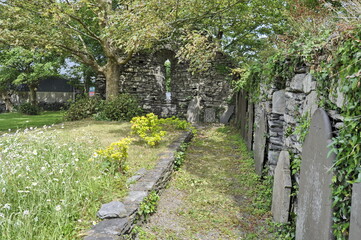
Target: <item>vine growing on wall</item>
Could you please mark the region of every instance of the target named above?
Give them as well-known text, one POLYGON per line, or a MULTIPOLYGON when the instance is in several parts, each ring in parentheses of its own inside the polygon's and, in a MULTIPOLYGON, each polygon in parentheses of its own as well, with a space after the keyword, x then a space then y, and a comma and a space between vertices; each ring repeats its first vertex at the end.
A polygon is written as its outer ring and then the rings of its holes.
POLYGON ((339 46, 334 58, 330 62, 330 66, 332 73, 340 79, 340 88, 345 98, 345 102, 341 109, 341 113, 344 118, 344 126, 333 140, 332 147, 332 151, 337 155, 333 170, 335 174, 332 181, 334 216, 334 234, 337 239, 346 239, 348 236, 350 215, 350 211, 352 191, 352 184, 356 182, 361 182, 361 107, 360 103, 361 95, 361 40, 361 28, 359 28, 344 35, 344 39, 339 46))
MULTIPOLYGON (((311 38, 301 37, 293 41, 286 50, 279 50, 264 61, 257 62, 252 65, 246 65, 241 68, 234 70, 234 74, 239 74, 238 80, 233 85, 237 89, 243 89, 251 93, 251 99, 255 102, 261 101, 263 97, 260 90, 261 86, 266 90, 272 87, 282 87, 283 81, 290 80, 295 71, 297 66, 308 63, 312 74, 317 82, 317 90, 320 100, 319 105, 327 110, 336 110, 344 119, 344 125, 334 137, 330 149, 337 155, 333 166, 332 193, 334 214, 333 219, 333 233, 336 239, 348 239, 350 220, 350 215, 352 191, 352 185, 356 182, 361 182, 361 106, 360 102, 361 96, 361 26, 340 27, 333 31, 326 30, 311 38), (330 100, 340 94, 344 95, 345 100, 341 108, 330 100)), ((296 130, 286 129, 286 135, 296 134, 301 136, 300 142, 304 140, 305 135, 303 129, 308 127, 309 119, 306 115, 300 125, 296 130)), ((292 171, 299 171, 299 161, 295 161, 293 165, 292 171)))

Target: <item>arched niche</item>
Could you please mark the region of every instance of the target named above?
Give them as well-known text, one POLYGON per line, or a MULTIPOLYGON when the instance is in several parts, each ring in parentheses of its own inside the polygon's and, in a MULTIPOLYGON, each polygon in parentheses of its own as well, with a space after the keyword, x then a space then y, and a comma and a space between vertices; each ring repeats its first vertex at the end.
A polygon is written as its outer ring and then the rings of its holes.
POLYGON ((177 69, 177 60, 175 56, 175 52, 171 50, 167 49, 162 49, 157 51, 153 54, 152 59, 155 65, 154 73, 157 84, 161 91, 162 97, 166 103, 174 102, 174 91, 176 88, 173 82, 177 81, 177 73, 176 75, 177 69))

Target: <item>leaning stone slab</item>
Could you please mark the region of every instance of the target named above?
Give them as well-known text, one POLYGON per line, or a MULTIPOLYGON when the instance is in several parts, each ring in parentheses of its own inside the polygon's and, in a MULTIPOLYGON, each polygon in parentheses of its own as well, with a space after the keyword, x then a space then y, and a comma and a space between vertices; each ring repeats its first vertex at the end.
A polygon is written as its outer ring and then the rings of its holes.
POLYGON ((266 122, 267 124, 265 111, 262 108, 258 121, 255 123, 256 129, 255 131, 254 144, 255 163, 256 173, 261 176, 263 167, 265 155, 266 141, 267 127, 266 122))
POLYGON ((115 218, 122 218, 127 216, 127 211, 123 203, 118 201, 112 201, 112 202, 105 204, 102 205, 100 210, 98 211, 97 216, 102 219, 115 218))
POLYGON ((361 183, 356 183, 353 185, 352 192, 352 201, 351 212, 350 231, 349 240, 359 240, 361 237, 361 183))
POLYGON ((201 97, 197 96, 193 98, 189 103, 187 111, 187 121, 193 123, 199 122, 200 120, 200 112, 202 108, 201 105, 201 97))
POLYGON ((284 223, 288 222, 289 211, 290 205, 290 197, 292 185, 291 183, 290 162, 290 157, 288 151, 281 151, 277 165, 275 171, 273 187, 272 206, 271 210, 273 215, 274 222, 284 223))
POLYGON ((325 239, 329 240, 334 239, 332 232, 332 193, 331 189, 332 177, 331 167, 335 159, 335 154, 329 154, 329 150, 328 146, 331 142, 332 135, 329 117, 323 109, 318 109, 313 115, 308 135, 306 137, 302 150, 302 157, 300 177, 300 188, 298 198, 298 209, 296 223, 296 240, 325 239))
POLYGON ((247 117, 247 147, 250 152, 252 150, 253 136, 254 114, 254 104, 250 102, 249 102, 248 106, 247 117))
POLYGON ((233 105, 229 106, 227 106, 227 107, 223 113, 220 117, 220 123, 226 124, 229 123, 231 116, 234 114, 235 106, 233 105))

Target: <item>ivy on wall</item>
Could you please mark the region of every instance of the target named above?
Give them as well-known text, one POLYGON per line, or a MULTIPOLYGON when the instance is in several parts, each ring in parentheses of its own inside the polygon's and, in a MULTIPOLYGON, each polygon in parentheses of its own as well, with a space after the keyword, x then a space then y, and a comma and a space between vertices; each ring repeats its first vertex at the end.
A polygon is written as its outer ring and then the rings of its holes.
MULTIPOLYGON (((287 49, 278 51, 263 61, 255 62, 233 70, 233 74, 237 76, 239 80, 232 83, 236 89, 242 89, 251 93, 250 100, 254 102, 262 101, 266 96, 262 95, 261 87, 266 88, 276 87, 280 89, 284 88, 284 83, 292 78, 297 67, 305 63, 310 63, 311 71, 317 82, 317 91, 320 98, 319 105, 327 110, 337 110, 344 118, 344 126, 333 139, 330 149, 336 153, 336 160, 333 167, 334 175, 332 186, 333 208, 334 208, 333 227, 336 239, 348 239, 350 219, 350 213, 352 190, 352 183, 361 182, 361 69, 361 26, 349 29, 341 29, 335 32, 327 30, 316 36, 309 38, 300 38, 294 41, 287 49), (338 91, 344 95, 345 101, 341 109, 329 99, 334 95, 339 94, 338 91)), ((297 134, 290 129, 286 129, 286 134, 297 134)), ((304 125, 309 122, 308 118, 304 125)))
POLYGON ((332 147, 332 151, 336 153, 337 157, 334 167, 334 176, 332 186, 333 191, 334 223, 334 234, 337 239, 347 239, 349 229, 350 211, 352 191, 352 184, 356 182, 361 182, 361 90, 361 29, 357 29, 345 35, 341 42, 335 55, 330 62, 330 68, 335 77, 339 77, 340 81, 338 86, 345 97, 345 103, 341 109, 341 113, 344 118, 344 126, 333 140, 332 147))

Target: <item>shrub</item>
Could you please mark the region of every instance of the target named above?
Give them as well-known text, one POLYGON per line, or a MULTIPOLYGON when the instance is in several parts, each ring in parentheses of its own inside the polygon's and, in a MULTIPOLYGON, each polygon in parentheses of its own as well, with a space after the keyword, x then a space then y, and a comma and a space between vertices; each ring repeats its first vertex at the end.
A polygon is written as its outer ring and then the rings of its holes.
POLYGON ((36 105, 32 105, 31 103, 23 103, 18 106, 18 111, 23 114, 32 115, 39 115, 41 111, 41 109, 40 107, 36 105))
POLYGON ((104 106, 102 113, 99 113, 99 115, 108 120, 119 121, 123 120, 128 121, 132 119, 132 118, 141 114, 142 110, 139 106, 138 101, 132 96, 128 94, 120 94, 119 96, 114 99, 107 101, 105 101, 104 106))
POLYGON ((126 161, 128 157, 128 150, 129 144, 134 140, 131 138, 125 138, 121 140, 113 143, 109 146, 107 148, 96 151, 98 155, 107 166, 113 173, 118 172, 126 172, 127 170, 126 161))
POLYGON ((65 113, 64 118, 67 121, 72 121, 79 120, 90 117, 94 114, 102 110, 103 106, 103 101, 98 97, 84 97, 86 98, 81 98, 71 104, 67 112, 65 113))
POLYGON ((162 139, 162 137, 167 133, 164 131, 162 131, 162 127, 160 125, 160 121, 158 117, 158 116, 153 113, 150 113, 145 116, 135 117, 131 120, 132 126, 131 125, 132 133, 133 134, 135 134, 139 136, 144 140, 146 141, 148 145, 153 146, 157 145, 162 139))
POLYGON ((178 118, 173 116, 174 117, 168 118, 160 119, 160 124, 164 127, 168 128, 170 127, 177 130, 191 130, 194 134, 196 130, 193 126, 191 126, 193 125, 185 120, 182 120, 178 118))

